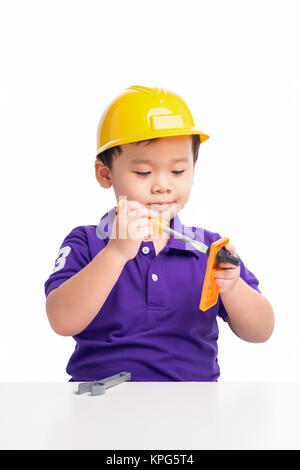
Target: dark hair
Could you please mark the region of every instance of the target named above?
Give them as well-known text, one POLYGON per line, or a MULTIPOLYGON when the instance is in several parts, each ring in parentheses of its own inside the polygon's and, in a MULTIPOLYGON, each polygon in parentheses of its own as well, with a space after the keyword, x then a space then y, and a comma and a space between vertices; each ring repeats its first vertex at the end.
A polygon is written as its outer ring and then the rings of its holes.
MULTIPOLYGON (((111 170, 112 168, 112 160, 122 153, 121 145, 117 145, 108 149, 97 155, 97 160, 101 160, 104 164, 106 166, 111 170)), ((196 160, 197 162, 200 145, 200 138, 199 134, 194 134, 196 135, 192 135, 192 142, 193 160, 195 164, 196 160)), ((134 142, 137 145, 143 143, 141 142, 146 142, 149 144, 156 140, 158 140, 161 138, 153 138, 155 139, 151 139, 134 142)))

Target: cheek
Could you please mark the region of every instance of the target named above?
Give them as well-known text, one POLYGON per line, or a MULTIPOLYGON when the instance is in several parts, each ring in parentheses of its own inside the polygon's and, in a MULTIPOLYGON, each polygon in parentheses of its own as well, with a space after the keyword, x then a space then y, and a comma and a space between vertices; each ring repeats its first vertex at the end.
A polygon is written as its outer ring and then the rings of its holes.
POLYGON ((123 191, 127 192, 131 189, 140 184, 139 180, 137 179, 135 175, 130 172, 124 172, 119 174, 118 174, 116 178, 115 179, 115 183, 122 192, 123 189, 123 191))
POLYGON ((192 187, 192 184, 193 180, 191 176, 189 174, 189 176, 183 179, 177 183, 177 188, 180 189, 181 192, 185 194, 189 194, 190 191, 192 187))
POLYGON ((124 194, 128 194, 127 195, 130 200, 138 200, 140 196, 144 193, 149 184, 150 183, 146 181, 146 177, 144 180, 141 176, 141 178, 139 178, 135 175, 133 175, 129 173, 130 174, 125 175, 122 177, 122 181, 120 181, 120 187, 124 193, 124 194))

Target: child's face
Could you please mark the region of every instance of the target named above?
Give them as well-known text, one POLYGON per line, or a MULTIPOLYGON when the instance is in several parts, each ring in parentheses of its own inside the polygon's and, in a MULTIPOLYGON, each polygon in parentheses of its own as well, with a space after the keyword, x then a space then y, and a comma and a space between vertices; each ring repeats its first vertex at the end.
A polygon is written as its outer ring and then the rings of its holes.
POLYGON ((158 211, 163 219, 170 220, 182 209, 188 200, 194 179, 195 166, 193 162, 192 143, 192 136, 181 136, 164 137, 151 143, 131 144, 125 144, 121 145, 122 153, 113 161, 111 173, 99 160, 95 162, 96 177, 101 186, 107 188, 112 185, 118 202, 120 196, 127 196, 127 200, 135 200, 148 207, 158 211), (171 203, 167 206, 159 206, 154 204, 163 202, 171 203), (183 161, 172 161, 181 157, 183 161), (136 160, 149 160, 146 162, 140 162, 136 160))

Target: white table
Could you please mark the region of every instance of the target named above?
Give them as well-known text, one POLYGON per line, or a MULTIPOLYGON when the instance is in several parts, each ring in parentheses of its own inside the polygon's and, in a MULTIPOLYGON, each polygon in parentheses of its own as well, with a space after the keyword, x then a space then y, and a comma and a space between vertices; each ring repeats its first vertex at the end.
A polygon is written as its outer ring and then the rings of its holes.
POLYGON ((217 449, 300 449, 300 382, 249 383, 153 382, 125 382, 106 390, 103 396, 80 395, 76 394, 78 383, 0 383, 0 449, 81 449, 136 450, 217 449))

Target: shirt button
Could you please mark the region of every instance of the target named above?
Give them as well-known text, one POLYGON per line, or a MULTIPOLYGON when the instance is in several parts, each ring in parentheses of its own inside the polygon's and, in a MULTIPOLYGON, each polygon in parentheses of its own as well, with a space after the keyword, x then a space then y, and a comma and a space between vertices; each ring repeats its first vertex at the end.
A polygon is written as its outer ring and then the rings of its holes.
POLYGON ((154 273, 153 275, 152 273, 152 277, 153 281, 157 281, 158 280, 158 276, 154 273))
POLYGON ((149 247, 148 246, 144 246, 142 249, 142 251, 144 254, 148 254, 150 251, 149 247))

